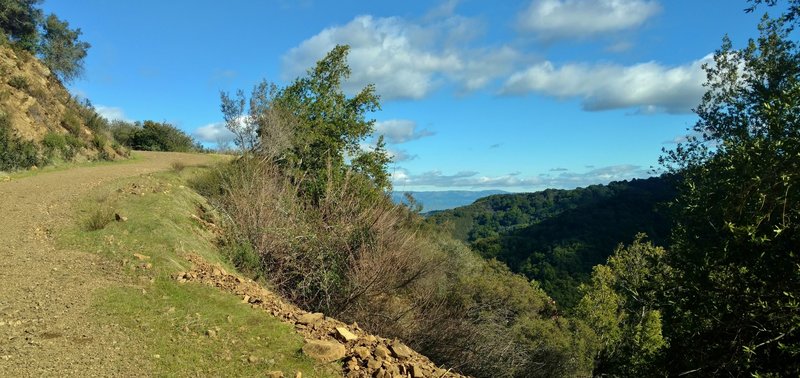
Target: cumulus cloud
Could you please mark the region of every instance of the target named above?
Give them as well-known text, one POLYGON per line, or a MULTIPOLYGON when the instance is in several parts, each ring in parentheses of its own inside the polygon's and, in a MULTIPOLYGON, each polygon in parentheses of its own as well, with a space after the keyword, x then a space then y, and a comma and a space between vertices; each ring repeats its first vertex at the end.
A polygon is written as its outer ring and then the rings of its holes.
POLYGON ((521 177, 517 172, 500 176, 485 176, 473 171, 464 171, 449 175, 445 174, 440 171, 431 171, 420 174, 412 174, 400 168, 393 173, 392 178, 394 187, 424 187, 473 189, 492 188, 498 188, 515 189, 525 191, 541 190, 547 188, 569 188, 584 187, 589 185, 636 178, 641 178, 649 176, 648 171, 639 166, 633 165, 617 165, 592 169, 581 173, 563 171, 556 175, 544 174, 532 177, 521 177))
POLYGON ((684 65, 670 67, 654 62, 649 62, 628 66, 609 64, 567 64, 559 67, 548 61, 536 64, 524 70, 515 73, 506 81, 501 93, 515 95, 530 93, 536 93, 563 98, 578 98, 582 100, 584 109, 592 111, 626 108, 637 108, 640 113, 666 112, 671 113, 687 113, 698 104, 704 92, 702 85, 706 78, 701 65, 713 62, 712 54, 703 58, 684 65))
POLYGON ((417 130, 417 123, 411 120, 394 119, 388 120, 376 122, 375 127, 375 133, 379 135, 383 135, 387 143, 394 144, 402 143, 434 135, 433 132, 425 129, 417 130))
POLYGON ((353 93, 370 83, 375 83, 377 92, 385 99, 421 99, 443 84, 453 82, 465 90, 479 89, 492 81, 513 71, 513 64, 520 54, 511 47, 488 48, 469 48, 469 43, 485 29, 480 21, 452 14, 455 2, 445 4, 443 10, 436 11, 418 22, 398 17, 375 17, 368 15, 358 16, 346 24, 325 29, 290 50, 282 57, 284 79, 290 79, 303 74, 337 44, 348 44, 351 48, 348 60, 353 74, 344 86, 346 91, 353 93))
POLYGON ((101 105, 96 105, 95 109, 97 113, 106 119, 110 121, 116 120, 125 121, 129 121, 126 116, 122 108, 118 107, 105 106, 101 105))
POLYGON ((206 125, 198 128, 194 130, 193 134, 199 141, 209 143, 230 143, 234 138, 234 134, 228 130, 223 122, 219 122, 206 125))
POLYGON ((616 32, 637 27, 643 24, 646 20, 659 12, 661 8, 657 1, 639 0, 533 0, 528 7, 519 14, 517 21, 517 26, 521 31, 534 33, 543 39, 586 38, 605 33, 616 32))

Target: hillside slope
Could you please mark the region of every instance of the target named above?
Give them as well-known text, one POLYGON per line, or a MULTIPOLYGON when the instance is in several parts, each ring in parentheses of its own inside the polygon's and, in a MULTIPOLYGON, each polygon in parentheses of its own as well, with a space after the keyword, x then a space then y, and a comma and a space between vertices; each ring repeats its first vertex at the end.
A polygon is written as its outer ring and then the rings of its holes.
POLYGON ((430 222, 446 226, 454 236, 464 241, 486 258, 495 258, 505 263, 513 270, 540 282, 545 291, 566 309, 572 307, 578 299, 577 287, 588 279, 593 265, 604 263, 618 243, 629 243, 637 233, 644 232, 657 244, 663 245, 669 235, 669 220, 665 203, 675 197, 675 191, 668 176, 640 180, 624 181, 569 190, 548 189, 542 192, 499 195, 483 198, 471 205, 437 213, 429 217, 430 222))
POLYGON ((106 123, 88 103, 82 104, 70 94, 44 64, 28 52, 15 49, 0 41, 0 128, 5 128, 24 141, 31 141, 36 144, 40 160, 47 162, 54 160, 112 160, 127 154, 124 149, 114 144, 106 129, 106 123))

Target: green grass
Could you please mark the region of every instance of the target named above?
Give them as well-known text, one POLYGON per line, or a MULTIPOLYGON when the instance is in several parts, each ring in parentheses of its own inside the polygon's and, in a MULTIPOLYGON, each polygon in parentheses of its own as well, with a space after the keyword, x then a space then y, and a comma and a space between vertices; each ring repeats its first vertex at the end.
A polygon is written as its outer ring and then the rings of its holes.
POLYGON ((96 319, 107 324, 120 324, 140 347, 128 354, 142 363, 144 375, 189 376, 263 376, 266 372, 279 370, 292 377, 298 370, 306 377, 334 377, 340 374, 336 365, 320 365, 301 354, 302 338, 289 326, 260 310, 255 310, 235 296, 199 283, 179 283, 170 277, 176 272, 188 270, 190 265, 183 256, 187 253, 196 254, 233 272, 232 266, 220 255, 212 234, 190 215, 200 215, 200 208, 210 208, 203 198, 188 188, 184 180, 204 168, 188 167, 178 173, 168 172, 117 181, 99 189, 76 208, 78 214, 75 225, 60 235, 58 243, 71 248, 79 248, 97 253, 119 266, 120 284, 103 290, 94 298, 96 319), (92 215, 98 208, 111 210, 129 218, 124 222, 111 221, 101 228, 88 233, 80 220, 92 215), (149 256, 147 260, 139 261, 133 253, 149 256))

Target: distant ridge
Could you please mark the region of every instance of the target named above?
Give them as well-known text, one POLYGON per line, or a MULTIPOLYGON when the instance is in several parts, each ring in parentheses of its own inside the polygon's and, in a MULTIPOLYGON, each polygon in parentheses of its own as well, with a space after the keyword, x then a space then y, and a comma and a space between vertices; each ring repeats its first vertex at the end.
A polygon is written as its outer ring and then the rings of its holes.
POLYGON ((397 203, 405 203, 405 194, 408 193, 412 195, 416 201, 423 206, 422 212, 430 212, 450 209, 471 204, 478 199, 492 195, 501 194, 507 194, 509 193, 501 190, 484 190, 482 191, 396 191, 392 193, 392 199, 397 203))

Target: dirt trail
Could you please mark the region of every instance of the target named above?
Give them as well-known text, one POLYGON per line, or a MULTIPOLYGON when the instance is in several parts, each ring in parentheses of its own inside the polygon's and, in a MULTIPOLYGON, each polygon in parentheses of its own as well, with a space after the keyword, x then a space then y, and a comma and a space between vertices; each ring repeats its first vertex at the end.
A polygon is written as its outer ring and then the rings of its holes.
POLYGON ((115 179, 134 176, 169 169, 173 162, 180 161, 188 165, 207 163, 213 160, 211 156, 190 154, 142 152, 140 160, 130 163, 78 168, 42 174, 0 183, 0 377, 51 376, 102 376, 121 375, 128 376, 137 371, 136 361, 126 356, 126 344, 129 339, 118 327, 99 325, 92 321, 90 308, 93 292, 114 283, 114 275, 108 273, 119 268, 109 266, 99 257, 89 252, 58 249, 51 237, 52 233, 70 222, 73 216, 71 206, 92 190, 115 179))

